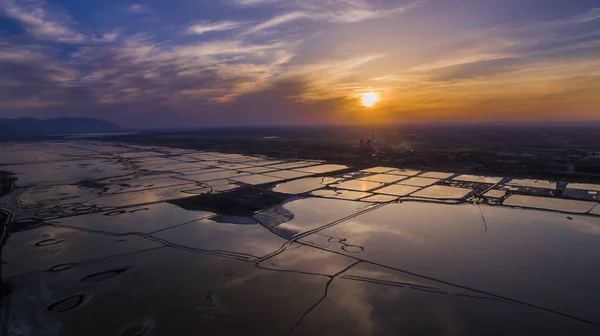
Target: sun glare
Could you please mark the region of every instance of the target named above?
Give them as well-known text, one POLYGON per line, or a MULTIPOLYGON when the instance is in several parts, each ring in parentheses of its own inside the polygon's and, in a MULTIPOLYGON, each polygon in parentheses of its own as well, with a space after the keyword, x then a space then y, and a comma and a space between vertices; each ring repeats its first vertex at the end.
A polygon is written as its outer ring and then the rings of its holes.
POLYGON ((363 106, 367 107, 371 107, 375 105, 378 102, 379 98, 377 94, 373 92, 367 92, 362 95, 362 102, 363 106))

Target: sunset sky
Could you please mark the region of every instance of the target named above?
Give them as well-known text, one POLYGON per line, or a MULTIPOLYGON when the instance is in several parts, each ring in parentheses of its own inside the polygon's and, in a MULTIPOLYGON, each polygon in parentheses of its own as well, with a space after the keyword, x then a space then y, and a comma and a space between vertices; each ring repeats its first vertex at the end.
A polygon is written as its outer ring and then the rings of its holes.
POLYGON ((117 0, 0 0, 0 117, 39 117, 79 116, 99 118, 130 127, 249 125, 289 125, 399 123, 410 121, 459 121, 600 119, 600 0, 229 0, 127 1, 117 0), (372 107, 364 107, 365 94, 378 96, 372 107))

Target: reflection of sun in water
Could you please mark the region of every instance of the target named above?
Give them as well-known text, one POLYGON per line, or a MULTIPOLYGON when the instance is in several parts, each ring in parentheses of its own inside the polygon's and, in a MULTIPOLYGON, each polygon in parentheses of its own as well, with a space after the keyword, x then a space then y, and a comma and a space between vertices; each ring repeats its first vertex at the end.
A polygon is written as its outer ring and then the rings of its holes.
POLYGON ((376 92, 367 92, 362 95, 362 102, 363 106, 367 107, 371 107, 375 105, 378 102, 379 98, 376 92))

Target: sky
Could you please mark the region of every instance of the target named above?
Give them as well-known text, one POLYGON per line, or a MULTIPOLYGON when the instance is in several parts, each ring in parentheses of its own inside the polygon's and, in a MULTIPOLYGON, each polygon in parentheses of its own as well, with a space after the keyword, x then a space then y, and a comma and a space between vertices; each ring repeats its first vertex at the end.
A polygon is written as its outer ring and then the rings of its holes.
POLYGON ((104 119, 131 128, 269 125, 391 124, 418 121, 500 121, 600 120, 600 0, 221 0, 135 1, 111 0, 93 1, 71 0, 0 0, 0 117, 88 117, 104 119), (374 93, 380 98, 372 108, 361 104, 362 96, 374 93))

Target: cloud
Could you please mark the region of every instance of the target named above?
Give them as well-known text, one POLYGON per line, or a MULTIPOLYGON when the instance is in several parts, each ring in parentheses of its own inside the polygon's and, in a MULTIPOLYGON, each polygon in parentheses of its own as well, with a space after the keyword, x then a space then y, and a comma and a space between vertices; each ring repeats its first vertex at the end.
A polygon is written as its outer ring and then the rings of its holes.
POLYGON ((358 0, 348 0, 346 1, 325 1, 321 2, 311 1, 299 1, 297 4, 298 10, 293 11, 277 15, 251 28, 246 34, 254 33, 287 24, 294 21, 304 20, 319 21, 324 21, 334 23, 354 23, 373 19, 389 17, 415 8, 424 1, 413 2, 407 5, 385 9, 378 9, 366 2, 358 0))
POLYGON ((246 7, 249 6, 259 6, 263 5, 272 4, 284 1, 285 0, 231 0, 233 4, 246 7))
POLYGON ((19 106, 23 107, 30 106, 39 107, 63 103, 73 97, 68 92, 74 87, 74 83, 79 73, 78 70, 66 66, 52 56, 57 50, 35 46, 12 45, 5 42, 0 42, 0 71, 3 75, 0 79, 0 108, 19 106))
MULTIPOLYGON (((281 41, 265 44, 246 44, 237 40, 221 40, 192 45, 187 45, 174 48, 172 52, 178 56, 189 58, 199 58, 209 56, 213 56, 217 57, 222 56, 238 56, 255 57, 261 59, 266 58, 269 52, 273 52, 280 49, 289 46, 288 42, 281 41)), ((238 57, 237 62, 239 63, 240 59, 238 57)))
POLYGON ((496 53, 478 53, 472 52, 474 49, 470 49, 469 55, 453 57, 453 55, 449 55, 439 60, 432 62, 420 65, 409 70, 415 72, 426 72, 428 71, 465 65, 492 61, 506 59, 512 56, 508 54, 496 53))
POLYGON ((480 81, 485 80, 494 81, 503 76, 514 76, 519 73, 547 67, 546 71, 551 71, 559 62, 574 67, 573 63, 600 56, 600 31, 588 27, 582 30, 579 25, 596 19, 600 14, 596 8, 577 15, 550 21, 538 21, 517 25, 505 25, 484 30, 475 34, 454 40, 447 40, 443 49, 436 50, 438 54, 431 59, 423 58, 420 64, 395 74, 395 78, 419 76, 420 80, 427 81, 431 80, 445 82, 472 80, 480 81))
MULTIPOLYGON (((479 111, 489 111, 489 116, 509 113, 516 104, 531 111, 555 110, 571 105, 570 111, 591 111, 600 101, 595 93, 600 87, 600 37, 596 9, 548 22, 508 23, 495 27, 483 27, 453 30, 447 22, 418 21, 428 7, 406 20, 383 20, 370 24, 342 25, 393 17, 417 7, 422 3, 385 0, 314 0, 274 1, 242 0, 228 2, 245 8, 224 8, 226 16, 210 15, 210 21, 198 21, 198 16, 188 15, 189 21, 163 20, 159 12, 151 15, 165 24, 160 26, 143 18, 119 12, 122 17, 103 21, 101 28, 87 21, 77 25, 68 14, 50 8, 39 0, 0 0, 2 13, 16 20, 33 39, 7 35, 0 36, 0 113, 71 115, 84 114, 119 121, 143 122, 148 125, 237 124, 305 124, 374 121, 382 122, 413 118, 480 117, 479 111), (379 106, 366 115, 358 103, 358 95, 366 90, 380 92, 379 106), (205 33, 227 32, 204 40, 205 33), (188 35, 177 34, 182 28, 188 35), (443 34, 451 30, 457 34, 443 34)), ((142 5, 129 8, 134 12, 147 11, 142 5)))
POLYGON ((120 34, 118 31, 114 31, 107 33, 103 34, 99 37, 92 37, 92 41, 97 42, 113 42, 119 38, 120 34))
POLYGON ((211 32, 220 31, 226 31, 235 29, 241 27, 243 23, 231 21, 222 21, 220 22, 215 22, 201 23, 195 24, 191 26, 187 29, 188 34, 194 34, 199 35, 211 32))
POLYGON ((86 40, 86 36, 77 32, 69 27, 71 20, 69 16, 65 14, 52 13, 44 7, 46 7, 44 2, 35 0, 34 1, 2 0, 0 3, 0 8, 5 15, 19 22, 26 32, 33 37, 38 39, 55 42, 74 44, 80 43, 86 40))
POLYGON ((324 87, 340 76, 351 74, 354 70, 382 55, 370 55, 360 58, 333 60, 316 65, 288 65, 289 60, 295 55, 294 49, 298 46, 292 41, 282 40, 251 44, 237 40, 204 42, 192 45, 166 46, 141 36, 127 37, 111 45, 92 44, 82 47, 67 60, 61 61, 56 50, 4 44, 0 56, 0 69, 6 73, 2 88, 0 111, 17 108, 23 110, 55 106, 62 106, 61 115, 75 114, 78 108, 86 105, 86 113, 118 121, 119 114, 127 112, 131 118, 144 119, 150 124, 154 118, 158 126, 169 116, 177 115, 181 125, 196 118, 206 118, 207 123, 216 124, 227 122, 275 124, 288 122, 313 123, 317 120, 335 121, 331 113, 342 110, 346 100, 344 94, 333 94, 324 87), (326 74, 331 81, 325 83, 316 80, 315 71, 326 74), (142 111, 155 111, 156 117, 148 118, 141 116, 142 111))
POLYGON ((577 15, 566 20, 566 22, 568 22, 578 24, 594 21, 600 19, 600 8, 593 8, 584 13, 577 15))
MULTIPOLYGON (((346 7, 327 9, 329 8, 324 8, 320 9, 327 11, 322 17, 327 20, 332 22, 351 23, 380 18, 388 17, 411 10, 419 6, 424 1, 417 1, 406 5, 385 9, 378 9, 373 7, 362 1, 350 1, 346 3, 352 5, 346 7)), ((319 10, 317 6, 317 11, 319 10)))
POLYGON ((311 19, 310 13, 300 12, 292 12, 290 13, 282 14, 271 18, 255 26, 248 30, 245 34, 249 34, 254 33, 268 29, 286 24, 295 21, 305 19, 311 19))
MULTIPOLYGON (((77 80, 71 78, 66 82, 53 86, 58 90, 72 85, 86 91, 90 104, 121 104, 145 100, 152 101, 158 105, 174 107, 183 104, 213 103, 229 101, 241 95, 259 90, 282 72, 282 68, 294 54, 290 49, 295 45, 291 42, 281 41, 259 44, 249 44, 238 41, 215 41, 188 45, 165 47, 141 36, 125 38, 120 42, 111 46, 101 45, 88 45, 71 54, 71 58, 63 62, 67 68, 78 73, 77 80)), ((15 60, 26 52, 32 55, 26 68, 32 69, 40 66, 36 63, 52 64, 47 58, 41 58, 43 53, 23 50, 18 52, 0 54, 0 59, 15 60)), ((15 74, 14 80, 22 85, 31 84, 15 74)), ((39 71, 40 75, 45 75, 48 71, 39 71)), ((50 78, 47 78, 41 82, 50 82, 50 78)), ((57 99, 65 95, 55 95, 57 99)))
POLYGON ((43 53, 44 49, 40 47, 36 46, 26 46, 14 45, 4 41, 0 41, 0 61, 7 62, 14 62, 37 61, 41 61, 46 58, 43 53))
POLYGON ((522 65, 528 63, 528 60, 516 57, 506 57, 502 58, 493 58, 477 61, 456 64, 448 66, 435 68, 427 73, 431 81, 452 81, 470 79, 480 79, 498 75, 505 75, 514 71, 518 71, 522 69, 522 65))
POLYGON ((142 4, 138 3, 134 3, 127 7, 127 12, 134 13, 142 14, 144 13, 148 13, 152 12, 149 8, 142 4))
POLYGON ((558 32, 558 33, 597 23, 600 18, 600 8, 593 8, 579 14, 552 20, 538 21, 523 23, 523 24, 511 27, 504 27, 505 30, 515 33, 526 34, 530 33, 535 34, 549 34, 558 32))

